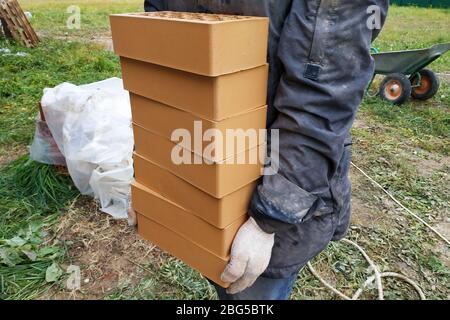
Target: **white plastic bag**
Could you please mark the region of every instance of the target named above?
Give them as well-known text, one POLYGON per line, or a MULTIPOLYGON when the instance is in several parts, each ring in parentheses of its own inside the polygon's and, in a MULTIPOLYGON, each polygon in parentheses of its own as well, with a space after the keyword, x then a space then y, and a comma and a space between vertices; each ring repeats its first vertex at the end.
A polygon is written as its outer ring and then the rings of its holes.
POLYGON ((66 166, 66 162, 64 157, 60 151, 45 121, 42 120, 39 114, 36 119, 36 127, 33 142, 30 148, 30 158, 35 161, 51 165, 62 166, 66 166))
POLYGON ((117 78, 112 78, 107 80, 79 87, 69 83, 64 83, 54 88, 44 90, 44 95, 41 102, 47 124, 61 152, 65 156, 69 172, 76 186, 82 194, 91 195, 100 201, 102 211, 107 212, 117 218, 126 218, 131 183, 133 179, 132 156, 134 145, 133 134, 131 126, 131 109, 128 92, 124 90, 122 80, 117 78))
POLYGON ((101 165, 96 168, 91 175, 90 184, 96 197, 100 202, 102 210, 103 211, 115 217, 119 216, 125 218, 124 214, 127 210, 129 206, 130 177, 133 177, 134 172, 133 165, 131 162, 126 161, 118 165, 101 165))

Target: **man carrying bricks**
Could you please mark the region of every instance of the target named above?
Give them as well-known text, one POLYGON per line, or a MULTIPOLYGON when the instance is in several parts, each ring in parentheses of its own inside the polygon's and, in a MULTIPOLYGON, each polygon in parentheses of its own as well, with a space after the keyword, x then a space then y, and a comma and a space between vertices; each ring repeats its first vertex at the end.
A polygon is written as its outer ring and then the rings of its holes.
POLYGON ((230 262, 222 276, 222 280, 232 285, 226 290, 216 286, 220 298, 233 300, 248 299, 288 299, 299 271, 310 260, 322 251, 329 243, 343 238, 349 227, 351 190, 348 174, 351 154, 351 141, 349 133, 368 83, 373 74, 374 62, 370 55, 370 47, 384 22, 388 8, 389 0, 149 0, 145 0, 145 11, 164 11, 201 12, 261 16, 267 16, 270 20, 270 39, 268 56, 270 65, 268 104, 268 129, 279 129, 279 170, 277 174, 264 176, 253 197, 249 213, 250 218, 240 229, 233 243, 230 262))

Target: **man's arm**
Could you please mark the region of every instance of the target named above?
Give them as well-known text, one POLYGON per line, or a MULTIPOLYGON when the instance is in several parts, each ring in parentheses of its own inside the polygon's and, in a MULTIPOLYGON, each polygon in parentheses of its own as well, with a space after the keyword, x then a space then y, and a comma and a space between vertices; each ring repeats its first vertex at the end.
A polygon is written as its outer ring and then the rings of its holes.
MULTIPOLYGON (((272 150, 276 147, 272 140, 271 151, 279 154, 279 171, 274 175, 266 175, 254 194, 249 213, 251 218, 239 232, 233 244, 230 263, 223 275, 223 279, 235 281, 229 288, 229 293, 236 293, 251 285, 262 273, 261 266, 267 266, 271 258, 274 234, 300 224, 314 216, 329 214, 336 210, 331 184, 344 152, 344 147, 367 85, 373 74, 374 62, 370 54, 371 41, 379 31, 367 28, 369 6, 377 6, 381 26, 387 14, 388 0, 341 0, 337 1, 293 1, 290 13, 285 23, 278 48, 278 56, 284 68, 275 98, 274 106, 278 114, 270 129, 279 131, 279 150, 272 150), (244 231, 253 236, 243 236, 244 231), (252 226, 256 222, 259 228, 252 226), (258 242, 251 240, 257 238, 258 242)), ((279 239, 279 241, 292 241, 296 239, 279 239)))
POLYGON ((167 10, 165 8, 164 0, 145 0, 144 4, 144 8, 146 12, 150 12, 161 11, 167 10))
POLYGON ((271 128, 279 131, 279 142, 280 168, 278 174, 264 177, 253 198, 250 212, 262 229, 269 233, 300 223, 315 215, 321 215, 333 212, 334 199, 330 187, 330 182, 335 174, 343 153, 345 141, 348 136, 366 87, 373 74, 374 64, 370 51, 372 38, 380 31, 371 29, 366 25, 369 18, 368 8, 375 4, 379 10, 380 25, 382 25, 387 14, 388 0, 357 1, 343 0, 338 1, 294 1, 280 41, 278 55, 284 66, 284 71, 275 99, 275 107, 279 113, 271 128))

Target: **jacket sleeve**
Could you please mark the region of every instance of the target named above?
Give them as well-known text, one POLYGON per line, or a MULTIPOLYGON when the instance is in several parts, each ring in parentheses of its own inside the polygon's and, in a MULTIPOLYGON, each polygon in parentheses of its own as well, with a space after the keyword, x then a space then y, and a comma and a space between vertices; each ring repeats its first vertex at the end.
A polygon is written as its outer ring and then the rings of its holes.
POLYGON ((144 8, 146 12, 149 12, 162 11, 166 10, 165 6, 165 2, 167 1, 161 0, 145 0, 144 4, 144 8))
POLYGON ((368 6, 378 6, 381 25, 387 13, 388 0, 342 0, 338 1, 293 1, 290 13, 285 23, 279 43, 278 56, 283 65, 284 70, 275 96, 274 106, 279 113, 269 129, 278 130, 279 136, 278 146, 271 142, 271 153, 279 156, 278 173, 264 176, 253 196, 249 213, 266 232, 273 233, 310 219, 314 215, 330 214, 334 211, 334 201, 330 183, 336 171, 343 154, 345 140, 348 136, 366 87, 373 74, 374 62, 370 54, 371 41, 378 31, 370 29, 367 22, 370 17, 368 6))

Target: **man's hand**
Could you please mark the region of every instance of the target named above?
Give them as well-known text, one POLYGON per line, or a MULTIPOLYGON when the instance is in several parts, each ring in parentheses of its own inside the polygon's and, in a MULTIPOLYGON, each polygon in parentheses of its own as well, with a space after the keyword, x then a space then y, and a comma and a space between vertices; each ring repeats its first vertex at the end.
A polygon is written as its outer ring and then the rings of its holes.
POLYGON ((251 217, 239 230, 234 240, 231 251, 231 259, 221 277, 221 281, 232 283, 226 292, 230 294, 236 294, 251 286, 261 274, 265 271, 269 264, 272 252, 272 248, 274 244, 274 234, 265 233, 257 224, 255 220, 251 217))
POLYGON ((136 213, 133 208, 130 207, 127 211, 128 217, 128 223, 130 227, 135 227, 137 224, 137 218, 136 213))

